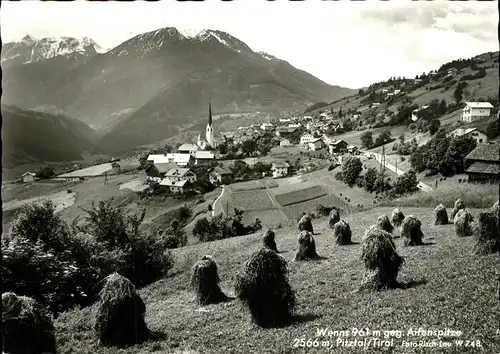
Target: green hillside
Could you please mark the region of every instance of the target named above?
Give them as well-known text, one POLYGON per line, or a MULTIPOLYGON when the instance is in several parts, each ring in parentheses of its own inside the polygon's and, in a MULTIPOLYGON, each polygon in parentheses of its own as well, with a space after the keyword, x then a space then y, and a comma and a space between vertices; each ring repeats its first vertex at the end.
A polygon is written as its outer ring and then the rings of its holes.
MULTIPOLYGON (((402 330, 401 338, 396 337, 396 332, 386 334, 394 340, 392 353, 443 353, 443 348, 408 349, 401 346, 402 341, 438 340, 435 336, 427 337, 417 336, 408 338, 407 330, 419 328, 441 330, 448 329, 464 332, 459 338, 443 337, 441 341, 453 343, 453 347, 460 353, 476 353, 478 349, 472 346, 456 348, 453 339, 469 340, 482 345, 482 352, 492 353, 500 349, 500 337, 496 334, 500 305, 497 298, 497 280, 500 261, 497 255, 480 257, 470 254, 474 241, 471 237, 456 238, 453 225, 435 226, 431 208, 402 208, 406 215, 412 214, 421 219, 426 245, 406 248, 396 239, 397 251, 406 259, 398 278, 403 288, 375 293, 356 292, 363 278, 363 265, 360 259, 361 240, 365 228, 374 223, 379 214, 390 214, 392 208, 379 208, 342 217, 351 224, 355 245, 335 247, 332 234, 325 219, 313 221, 318 254, 326 258, 319 261, 303 262, 288 262, 290 282, 298 297, 295 322, 287 328, 261 329, 251 323, 249 312, 236 300, 199 309, 189 288, 190 269, 196 260, 209 253, 217 261, 223 292, 234 297, 234 281, 236 272, 253 251, 261 246, 261 233, 186 247, 174 251, 178 263, 170 276, 139 291, 146 305, 146 321, 150 329, 164 333, 165 339, 149 342, 122 350, 99 347, 91 331, 91 308, 78 309, 62 314, 56 321, 56 333, 60 353, 140 353, 163 352, 186 353, 254 353, 317 352, 351 353, 360 352, 360 348, 337 346, 336 337, 316 336, 317 330, 324 328, 343 331, 355 328, 385 331, 402 330), (331 351, 322 348, 293 348, 298 340, 317 339, 322 342, 333 341, 331 351)), ((288 261, 292 259, 297 246, 297 229, 276 229, 277 248, 288 261)), ((378 353, 381 349, 371 348, 365 353, 378 353)), ((480 210, 472 209, 475 218, 480 210)))

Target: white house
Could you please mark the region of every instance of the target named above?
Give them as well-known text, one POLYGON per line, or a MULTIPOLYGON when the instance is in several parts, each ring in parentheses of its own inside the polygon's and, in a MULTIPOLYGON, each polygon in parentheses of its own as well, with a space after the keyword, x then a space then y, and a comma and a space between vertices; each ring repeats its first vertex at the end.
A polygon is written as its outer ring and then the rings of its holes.
POLYGON ((180 153, 186 153, 193 154, 200 149, 197 145, 188 143, 186 143, 179 146, 178 151, 180 153))
POLYGON ((305 145, 314 140, 315 140, 314 136, 310 133, 304 133, 300 138, 300 143, 301 145, 305 145))
POLYGON ((195 164, 199 164, 203 162, 207 162, 212 161, 215 159, 215 153, 211 151, 196 151, 194 155, 195 163, 195 164))
POLYGON ((175 193, 184 193, 187 181, 191 183, 196 181, 196 175, 190 169, 182 168, 173 168, 165 174, 165 178, 160 182, 160 186, 164 186, 169 188, 170 192, 175 193))
POLYGON ((272 167, 271 170, 273 174, 273 178, 277 178, 286 176, 287 175, 288 175, 289 164, 285 162, 274 162, 276 163, 272 163, 272 167))
POLYGON ((395 91, 394 89, 394 94, 397 95, 402 91, 398 89, 396 89, 395 91))
POLYGON ((299 123, 292 123, 287 126, 290 128, 300 128, 301 126, 301 124, 299 123))
POLYGON ((449 133, 449 136, 453 137, 466 136, 472 137, 476 142, 477 144, 486 143, 488 140, 488 136, 476 128, 458 128, 449 133))
POLYGON ((35 178, 36 174, 32 172, 27 172, 22 175, 22 179, 24 183, 31 182, 33 182, 35 178))
POLYGON ((318 150, 322 148, 324 143, 323 144, 323 140, 321 138, 317 138, 312 141, 308 143, 309 149, 313 151, 314 151, 318 150))
POLYGON ((284 138, 280 140, 280 147, 285 147, 292 146, 292 145, 289 139, 285 138, 284 138))
POLYGON ((264 123, 260 125, 260 129, 264 130, 265 131, 269 131, 273 129, 273 125, 269 123, 264 123))
POLYGON ((465 102, 466 106, 462 109, 462 121, 468 122, 472 122, 479 119, 490 116, 490 110, 494 107, 488 102, 465 102))

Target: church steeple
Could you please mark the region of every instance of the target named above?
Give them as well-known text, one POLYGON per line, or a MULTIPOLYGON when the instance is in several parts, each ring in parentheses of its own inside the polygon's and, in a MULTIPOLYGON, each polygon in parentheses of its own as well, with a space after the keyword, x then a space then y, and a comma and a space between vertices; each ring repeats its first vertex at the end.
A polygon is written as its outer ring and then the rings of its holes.
POLYGON ((212 117, 211 102, 211 98, 209 98, 209 110, 208 125, 212 125, 212 117))

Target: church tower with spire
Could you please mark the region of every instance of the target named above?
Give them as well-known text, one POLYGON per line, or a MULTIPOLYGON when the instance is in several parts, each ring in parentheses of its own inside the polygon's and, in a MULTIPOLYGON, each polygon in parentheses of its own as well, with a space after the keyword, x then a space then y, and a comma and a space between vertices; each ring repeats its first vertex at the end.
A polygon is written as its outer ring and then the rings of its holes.
POLYGON ((215 147, 214 140, 214 132, 212 122, 212 121, 211 100, 209 98, 209 111, 208 122, 206 128, 206 133, 205 137, 208 144, 213 148, 215 147))

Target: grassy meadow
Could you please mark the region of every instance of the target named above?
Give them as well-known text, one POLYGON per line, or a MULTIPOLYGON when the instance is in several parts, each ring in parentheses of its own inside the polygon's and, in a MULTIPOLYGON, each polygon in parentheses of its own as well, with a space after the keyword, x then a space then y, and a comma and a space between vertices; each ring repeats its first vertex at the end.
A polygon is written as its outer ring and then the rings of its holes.
MULTIPOLYGON (((138 291, 146 304, 146 321, 151 330, 162 333, 159 339, 124 349, 99 347, 91 329, 92 308, 75 309, 61 315, 55 322, 59 353, 137 354, 144 353, 292 353, 312 352, 351 353, 357 352, 374 353, 384 352, 399 353, 494 353, 500 351, 500 337, 497 332, 499 307, 497 280, 500 274, 500 260, 498 255, 476 256, 470 252, 474 243, 473 237, 456 238, 453 225, 435 226, 432 208, 402 208, 403 213, 416 215, 422 222, 425 246, 402 248, 399 238, 395 239, 397 251, 406 260, 397 278, 402 285, 399 289, 372 293, 357 292, 363 276, 363 265, 360 259, 361 241, 364 230, 373 223, 380 214, 390 215, 392 207, 386 207, 340 216, 350 223, 355 244, 348 246, 335 246, 326 218, 313 220, 317 250, 323 260, 304 262, 291 262, 297 246, 297 231, 295 227, 275 230, 278 249, 288 262, 290 284, 297 294, 295 320, 288 328, 262 329, 251 323, 249 312, 236 300, 199 308, 189 285, 191 266, 206 253, 213 256, 218 265, 222 291, 234 298, 234 283, 236 272, 254 251, 261 246, 261 233, 175 249, 176 264, 170 276, 138 291), (373 348, 364 351, 360 348, 336 346, 336 337, 316 337, 317 329, 336 330, 368 329, 381 331, 402 330, 401 338, 394 337, 394 346, 385 350, 373 348), (402 340, 433 340, 437 337, 406 337, 407 330, 420 328, 440 330, 449 329, 464 332, 459 338, 443 337, 442 341, 451 342, 455 339, 479 341, 483 350, 472 347, 453 347, 447 351, 439 348, 401 348, 402 340), (294 348, 295 339, 317 339, 321 341, 333 341, 330 350, 323 348, 294 348)), ((475 218, 481 210, 472 209, 475 218)))

